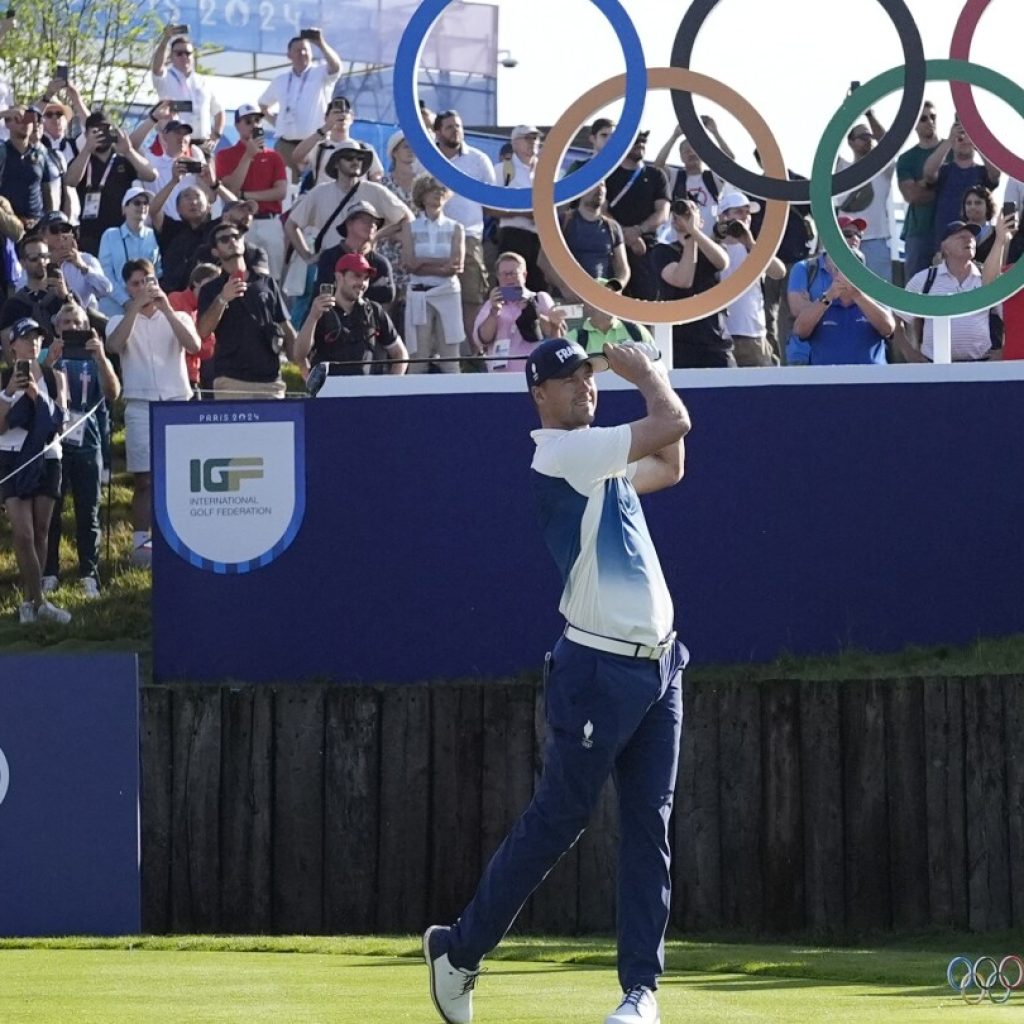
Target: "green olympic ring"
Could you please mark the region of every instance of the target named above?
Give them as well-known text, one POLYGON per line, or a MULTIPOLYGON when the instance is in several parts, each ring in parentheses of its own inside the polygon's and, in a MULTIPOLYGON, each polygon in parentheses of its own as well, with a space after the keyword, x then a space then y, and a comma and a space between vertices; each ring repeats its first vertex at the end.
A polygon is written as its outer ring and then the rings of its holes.
MULTIPOLYGON (((921 317, 959 317, 990 308, 1024 288, 1024 259, 1019 260, 992 283, 971 291, 954 295, 913 294, 883 280, 860 263, 849 248, 837 224, 830 190, 834 160, 850 126, 863 111, 904 85, 904 68, 895 67, 864 83, 843 103, 826 128, 814 157, 810 195, 812 213, 818 226, 822 244, 840 272, 856 287, 871 298, 900 312, 921 317)), ((990 68, 967 61, 947 59, 926 61, 928 81, 961 81, 982 88, 1003 100, 1020 115, 1024 116, 1024 88, 990 68)))

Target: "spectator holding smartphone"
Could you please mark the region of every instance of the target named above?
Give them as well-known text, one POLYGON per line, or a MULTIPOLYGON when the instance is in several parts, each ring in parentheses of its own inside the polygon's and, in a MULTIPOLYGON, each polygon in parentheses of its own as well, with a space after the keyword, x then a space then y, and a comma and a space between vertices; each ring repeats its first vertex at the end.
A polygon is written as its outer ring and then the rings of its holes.
POLYGON ((214 93, 212 83, 204 76, 195 71, 195 48, 188 36, 188 25, 165 25, 154 50, 150 68, 154 90, 160 99, 190 105, 186 110, 183 106, 180 112, 188 114, 196 129, 194 143, 202 148, 207 155, 212 154, 223 132, 225 118, 224 109, 214 93))
POLYGON ((90 326, 84 310, 74 303, 67 303, 57 314, 55 326, 56 337, 49 347, 44 366, 63 370, 68 384, 68 432, 62 442, 62 479, 60 493, 54 506, 49 530, 47 554, 42 583, 43 594, 56 590, 59 584, 59 552, 62 533, 62 517, 65 495, 72 493, 76 524, 75 545, 78 558, 79 585, 84 598, 94 599, 99 596, 98 560, 101 535, 99 514, 102 490, 102 472, 105 458, 109 466, 109 441, 110 429, 109 406, 120 395, 120 383, 98 335, 90 326))
POLYGON ((149 565, 151 558, 151 493, 149 405, 157 401, 187 401, 192 395, 185 362, 185 353, 199 353, 201 345, 190 314, 175 311, 158 283, 153 264, 144 258, 127 262, 121 271, 130 298, 123 316, 114 316, 108 323, 106 346, 108 351, 120 357, 125 405, 125 442, 127 470, 133 474, 134 490, 131 515, 133 530, 133 561, 139 565, 149 565))
POLYGON ((61 487, 61 444, 48 446, 63 426, 67 404, 67 383, 63 372, 39 365, 39 356, 44 335, 38 323, 28 317, 15 322, 11 331, 11 347, 15 365, 0 375, 0 475, 0 494, 10 525, 23 599, 19 609, 19 621, 22 625, 37 622, 69 623, 71 614, 49 603, 42 590, 42 569, 46 561, 48 532, 53 509, 61 487))
POLYGON ((32 138, 40 115, 35 109, 18 106, 3 112, 3 121, 9 132, 9 137, 5 143, 4 172, 0 177, 0 192, 9 202, 15 213, 22 221, 26 229, 31 229, 45 213, 55 208, 54 191, 50 186, 59 181, 59 174, 43 146, 32 138))
POLYGON ((110 295, 113 289, 111 283, 107 278, 97 257, 79 250, 74 227, 62 213, 55 211, 46 215, 41 222, 42 235, 49 247, 52 265, 58 266, 69 289, 81 305, 87 309, 98 310, 100 299, 110 295))
POLYGON ((283 226, 280 219, 288 187, 288 173, 283 160, 277 152, 266 148, 262 123, 264 115, 254 105, 244 104, 235 112, 235 125, 240 139, 235 145, 219 152, 215 159, 216 177, 223 181, 224 187, 240 199, 256 201, 257 208, 248 233, 248 241, 264 249, 268 256, 270 276, 280 282, 284 269, 285 239, 283 226))
POLYGON ((139 182, 154 182, 158 176, 155 168, 138 150, 131 137, 113 125, 101 110, 88 115, 81 150, 69 167, 65 179, 66 186, 77 189, 80 208, 79 245, 86 253, 98 254, 101 237, 106 229, 120 224, 123 216, 122 205, 125 193, 139 182))
POLYGON ((60 309, 68 293, 59 270, 53 266, 55 276, 51 277, 48 272, 52 267, 48 243, 36 234, 23 238, 18 248, 18 254, 26 275, 25 284, 8 299, 0 313, 0 337, 5 343, 10 341, 10 328, 21 319, 30 318, 38 323, 48 343, 53 338, 52 319, 60 309))
POLYGON ((328 45, 320 28, 307 28, 288 41, 287 52, 291 65, 289 70, 273 79, 258 101, 260 108, 271 125, 275 126, 277 137, 275 149, 290 167, 292 163, 292 155, 300 142, 319 128, 322 114, 329 104, 334 86, 341 72, 340 56, 328 45), (314 64, 312 46, 318 47, 325 59, 325 64, 314 64))

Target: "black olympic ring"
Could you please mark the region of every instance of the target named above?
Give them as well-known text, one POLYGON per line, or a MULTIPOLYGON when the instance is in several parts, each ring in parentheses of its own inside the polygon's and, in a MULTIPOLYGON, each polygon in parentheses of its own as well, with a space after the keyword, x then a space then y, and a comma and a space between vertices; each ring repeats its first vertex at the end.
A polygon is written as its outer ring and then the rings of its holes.
MULTIPOLYGON (((923 44, 918 27, 904 0, 878 0, 898 31, 904 54, 905 78, 903 99, 893 123, 877 146, 865 157, 832 177, 832 195, 850 191, 863 185, 895 159, 906 139, 911 136, 923 105, 927 74, 923 44)), ((810 182, 783 180, 747 170, 726 156, 710 138, 696 112, 692 93, 671 88, 671 96, 678 122, 687 140, 709 168, 740 191, 760 198, 807 204, 810 199, 810 182)), ((719 0, 694 0, 682 19, 673 45, 671 65, 690 70, 694 45, 699 31, 719 0)))

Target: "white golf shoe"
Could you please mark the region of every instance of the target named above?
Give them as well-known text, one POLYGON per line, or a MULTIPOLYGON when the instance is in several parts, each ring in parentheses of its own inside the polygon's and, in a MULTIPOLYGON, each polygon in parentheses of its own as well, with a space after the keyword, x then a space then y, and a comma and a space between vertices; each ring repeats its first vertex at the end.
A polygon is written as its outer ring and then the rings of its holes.
POLYGON ((645 986, 634 986, 625 993, 622 1002, 614 1012, 606 1018, 605 1024, 660 1024, 660 1017, 654 993, 645 986))
POLYGON ((442 926, 433 926, 424 933, 423 940, 424 955, 430 974, 430 989, 433 1002, 442 1019, 448 1024, 470 1024, 473 1015, 472 1004, 472 993, 480 972, 462 969, 451 965, 448 956, 448 938, 450 929, 442 926))

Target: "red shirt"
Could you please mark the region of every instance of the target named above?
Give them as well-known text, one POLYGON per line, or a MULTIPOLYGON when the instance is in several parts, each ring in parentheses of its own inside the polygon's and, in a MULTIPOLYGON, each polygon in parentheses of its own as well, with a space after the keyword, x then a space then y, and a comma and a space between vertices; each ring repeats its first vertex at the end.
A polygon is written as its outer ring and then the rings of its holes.
MULTIPOLYGON (((194 384, 199 382, 201 362, 211 358, 214 352, 215 344, 215 334, 211 333, 201 339, 201 348, 199 353, 185 353, 186 366, 190 382, 194 384)), ((181 291, 168 293, 168 300, 172 309, 179 312, 185 312, 192 316, 193 320, 197 320, 198 298, 189 287, 181 291)))
MULTIPOLYGON (((1003 360, 1024 359, 1024 292, 1018 292, 1003 302, 1004 336, 1004 345, 1003 360)), ((1004 273, 1012 267, 1008 265, 1003 268, 1004 273)))
MULTIPOLYGON (((273 150, 263 149, 252 159, 241 189, 246 192, 267 190, 288 177, 286 166, 281 156, 273 150)), ((218 179, 229 176, 236 170, 245 152, 246 144, 241 140, 234 145, 215 154, 215 168, 218 179)), ((283 204, 279 201, 262 201, 258 202, 258 214, 281 214, 283 204)))

